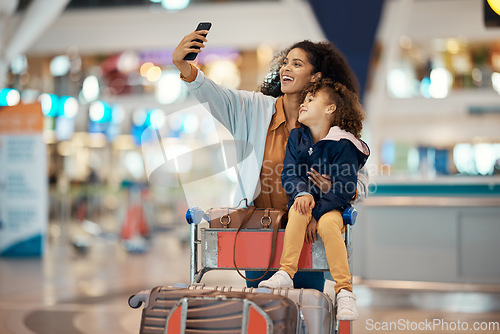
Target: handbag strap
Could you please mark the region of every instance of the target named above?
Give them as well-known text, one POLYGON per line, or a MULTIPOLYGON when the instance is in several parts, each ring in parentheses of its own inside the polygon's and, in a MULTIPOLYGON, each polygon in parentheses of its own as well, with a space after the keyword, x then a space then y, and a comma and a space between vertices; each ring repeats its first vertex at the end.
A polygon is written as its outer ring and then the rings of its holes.
POLYGON ((244 200, 245 203, 245 207, 249 208, 248 202, 247 198, 243 198, 243 200, 242 198, 236 207, 239 207, 244 200))
POLYGON ((266 270, 263 275, 258 278, 250 279, 243 275, 240 271, 236 263, 236 258, 235 260, 236 252, 236 244, 238 235, 240 231, 248 221, 255 210, 255 207, 251 207, 247 212, 243 221, 237 229, 234 241, 233 250, 233 263, 236 270, 239 275, 243 278, 248 281, 258 281, 262 279, 269 271, 272 265, 275 253, 277 234, 278 232, 280 219, 282 215, 279 216, 277 220, 273 225, 273 231, 271 245, 271 253, 268 265, 266 270))

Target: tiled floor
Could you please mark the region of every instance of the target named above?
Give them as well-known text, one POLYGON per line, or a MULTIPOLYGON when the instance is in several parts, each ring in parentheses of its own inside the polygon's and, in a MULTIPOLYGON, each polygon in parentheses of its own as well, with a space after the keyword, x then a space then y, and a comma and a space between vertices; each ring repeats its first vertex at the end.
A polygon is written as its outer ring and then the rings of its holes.
MULTIPOLYGON (((136 254, 126 251, 123 245, 114 237, 93 237, 87 252, 82 252, 73 246, 69 237, 59 236, 51 238, 44 259, 0 259, 0 334, 38 333, 42 334, 103 333, 139 333, 140 310, 131 309, 127 303, 129 296, 139 291, 157 286, 189 281, 189 247, 187 243, 187 231, 183 227, 169 232, 160 232, 152 239, 150 251, 136 254)), ((388 282, 366 282, 358 281, 355 287, 361 319, 353 323, 353 333, 500 333, 500 291, 495 286, 483 287, 439 284, 432 290, 421 284, 385 284, 388 282)), ((204 276, 203 282, 208 285, 224 285, 243 286, 244 282, 232 271, 212 271, 204 276)))

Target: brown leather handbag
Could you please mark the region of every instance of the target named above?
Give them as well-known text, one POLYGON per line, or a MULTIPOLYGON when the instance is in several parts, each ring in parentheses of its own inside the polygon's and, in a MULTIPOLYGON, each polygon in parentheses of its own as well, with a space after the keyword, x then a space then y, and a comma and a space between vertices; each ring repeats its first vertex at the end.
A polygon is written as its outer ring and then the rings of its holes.
MULTIPOLYGON (((241 277, 249 281, 258 281, 264 277, 270 269, 275 255, 275 248, 278 229, 285 227, 287 215, 287 211, 271 208, 257 208, 253 206, 244 208, 234 207, 211 208, 207 212, 209 219, 209 228, 228 228, 237 229, 234 242, 233 251, 233 262, 236 270, 241 277), (272 235, 271 254, 268 266, 265 272, 261 277, 254 279, 250 279, 244 276, 240 271, 236 263, 235 257, 236 251, 236 246, 238 234, 243 229, 272 229, 273 237, 272 235)), ((247 203, 246 199, 243 200, 247 203)))
POLYGON ((240 228, 251 229, 264 229, 273 228, 277 223, 281 228, 286 214, 286 211, 270 208, 257 208, 252 206, 244 208, 230 207, 213 208, 208 210, 207 212, 209 219, 209 228, 227 228, 236 229, 240 228))

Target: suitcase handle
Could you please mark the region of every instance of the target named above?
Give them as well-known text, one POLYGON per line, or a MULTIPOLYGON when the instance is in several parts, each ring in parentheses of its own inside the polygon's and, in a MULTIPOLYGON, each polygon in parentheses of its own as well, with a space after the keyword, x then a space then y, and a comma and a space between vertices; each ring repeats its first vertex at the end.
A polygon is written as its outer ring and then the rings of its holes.
POLYGON ((188 304, 190 300, 219 301, 228 301, 230 300, 243 302, 243 313, 240 333, 245 334, 256 332, 267 334, 273 333, 273 320, 267 312, 262 307, 252 300, 247 299, 243 296, 239 297, 235 297, 219 295, 214 291, 215 294, 204 296, 193 296, 180 298, 171 309, 165 321, 165 332, 182 333, 186 332, 186 326, 188 314, 188 304), (249 320, 251 316, 252 321, 249 320))

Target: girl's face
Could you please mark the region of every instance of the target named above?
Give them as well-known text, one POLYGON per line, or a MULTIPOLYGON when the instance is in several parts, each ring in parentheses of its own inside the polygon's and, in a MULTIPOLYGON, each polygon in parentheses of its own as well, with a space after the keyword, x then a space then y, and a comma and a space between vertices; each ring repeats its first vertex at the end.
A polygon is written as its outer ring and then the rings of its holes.
POLYGON ((280 69, 281 89, 284 94, 290 94, 299 93, 311 82, 316 81, 317 74, 312 74, 313 68, 312 64, 309 62, 307 53, 303 50, 299 48, 295 48, 289 52, 284 60, 284 63, 280 69))
POLYGON ((311 92, 307 94, 303 102, 300 106, 298 120, 301 123, 309 127, 314 126, 312 125, 328 122, 329 119, 332 112, 336 109, 335 105, 329 102, 327 93, 323 90, 319 90, 314 96, 311 92))

